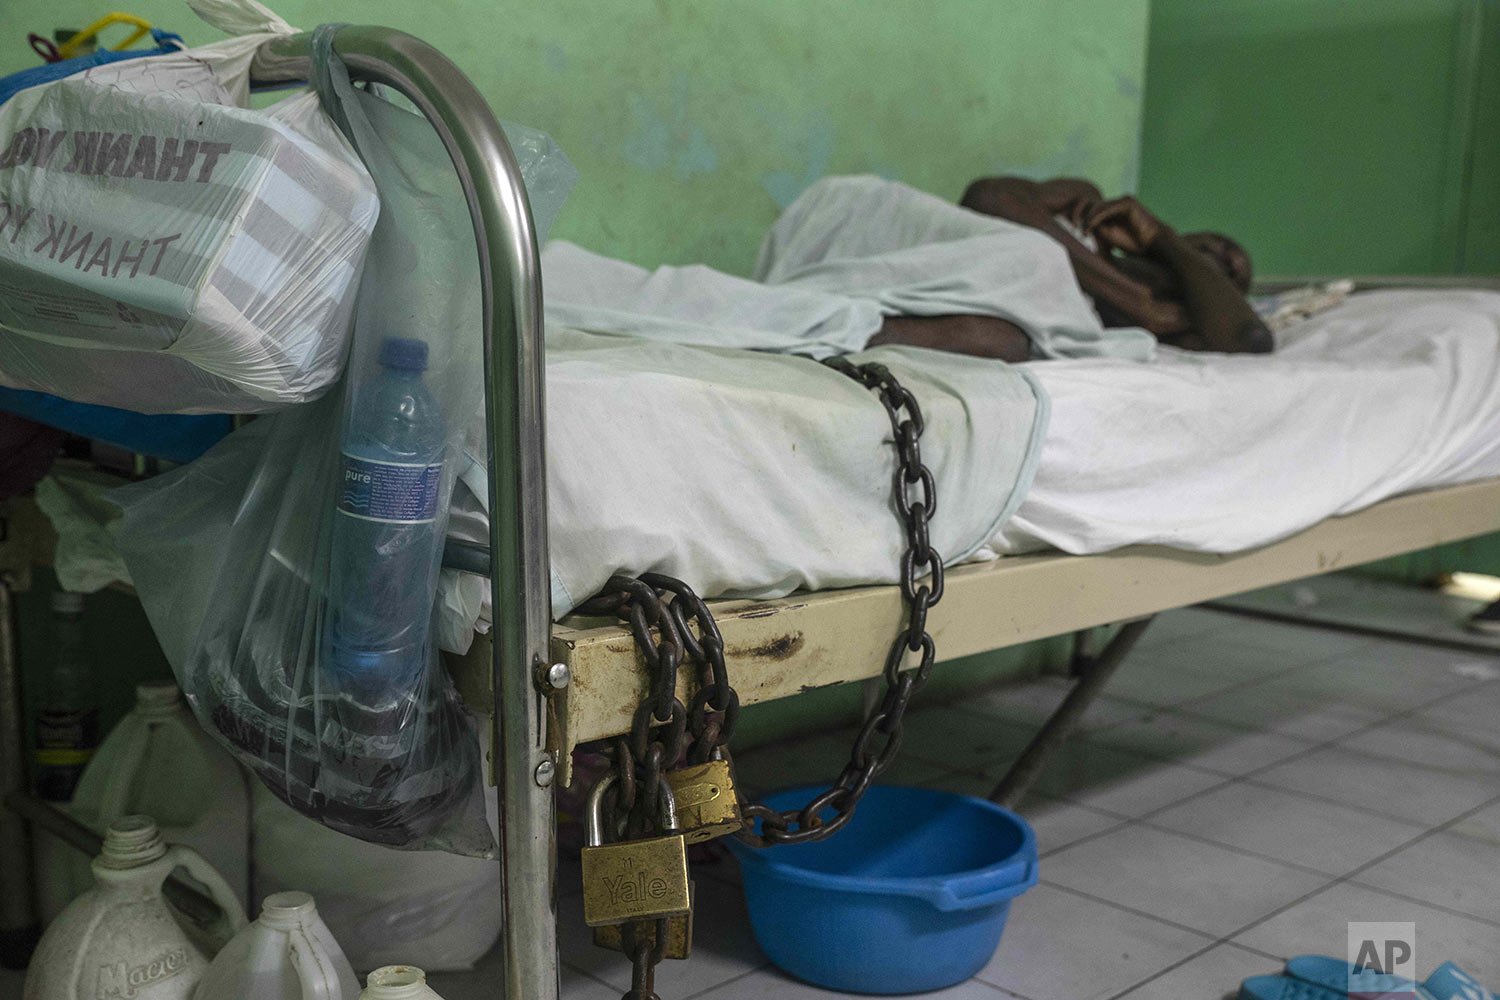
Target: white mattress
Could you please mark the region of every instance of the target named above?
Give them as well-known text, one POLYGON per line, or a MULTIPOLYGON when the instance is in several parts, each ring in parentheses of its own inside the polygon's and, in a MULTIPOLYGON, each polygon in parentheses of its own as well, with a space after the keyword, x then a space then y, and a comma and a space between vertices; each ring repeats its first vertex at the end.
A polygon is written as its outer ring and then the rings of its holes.
MULTIPOLYGON (((1500 476, 1500 293, 1446 290, 1373 292, 1356 296, 1342 306, 1283 331, 1273 356, 1222 356, 1161 349, 1156 360, 1144 363, 1109 359, 1053 360, 1022 365, 1051 401, 1031 487, 1013 515, 964 561, 1051 548, 1082 555, 1145 542, 1207 552, 1232 552, 1277 540, 1322 520, 1412 490, 1500 476)), ((764 547, 796 557, 776 566, 775 581, 733 587, 712 543, 682 557, 682 539, 631 538, 632 520, 603 504, 593 507, 594 531, 564 530, 553 513, 553 566, 588 566, 612 532, 611 550, 661 551, 674 569, 705 593, 767 597, 787 593, 815 565, 824 585, 892 582, 901 539, 889 523, 834 526, 861 543, 829 550, 829 525, 804 509, 812 547, 787 546, 788 517, 769 515, 759 522, 764 547), (886 559, 872 559, 870 530, 888 550, 886 559)), ((468 624, 488 624, 488 586, 472 577, 466 591, 451 577, 443 614, 445 643, 467 645, 468 624)), ((924 440, 923 450, 943 483, 964 483, 967 471, 942 467, 943 462, 975 451, 924 440)), ((969 495, 946 508, 940 491, 938 523, 957 509, 974 516, 990 498, 998 512, 1011 497, 1007 481, 988 499, 969 495)), ((486 530, 481 512, 454 520, 462 534, 483 540, 486 530)), ((906 363, 920 365, 924 356, 943 369, 968 360, 913 351, 906 363)), ((978 412, 954 423, 969 436, 982 432, 987 420, 978 412)), ((978 370, 963 388, 979 399, 991 394, 978 370)), ((737 518, 735 558, 751 551, 737 518)), ((548 441, 556 471, 563 438, 553 433, 548 441)), ((748 471, 758 478, 778 475, 773 464, 748 471)), ((550 487, 554 502, 561 496, 554 470, 550 487)), ((713 525, 698 522, 697 529, 713 539, 713 525)), ((698 521, 716 515, 699 504, 698 521)))
POLYGON ((1222 356, 1161 350, 1155 363, 1136 364, 1100 359, 1052 361, 1027 365, 1051 398, 1051 415, 1033 485, 1015 515, 993 539, 993 550, 1004 553, 1053 548, 1082 555, 1145 542, 1204 552, 1231 552, 1269 543, 1325 519, 1413 490, 1500 475, 1500 293, 1446 290, 1370 292, 1278 334, 1278 353, 1262 356, 1222 356))

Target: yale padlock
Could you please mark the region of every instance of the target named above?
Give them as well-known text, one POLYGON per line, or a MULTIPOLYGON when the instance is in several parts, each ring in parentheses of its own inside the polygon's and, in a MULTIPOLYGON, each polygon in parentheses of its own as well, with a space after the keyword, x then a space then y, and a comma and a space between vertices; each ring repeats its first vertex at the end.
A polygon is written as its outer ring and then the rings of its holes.
MULTIPOLYGON (((626 927, 634 927, 635 940, 644 939, 655 948, 658 923, 655 919, 596 927, 593 931, 594 945, 605 949, 630 954, 625 944, 626 927)), ((691 955, 694 916, 691 908, 686 914, 665 918, 666 937, 661 958, 673 960, 685 960, 691 955)), ((690 904, 695 896, 695 883, 690 882, 690 904)))
MULTIPOLYGON (((581 856, 585 924, 591 927, 687 914, 691 908, 685 839, 680 833, 635 840, 604 844, 603 795, 617 780, 611 773, 600 780, 589 795, 586 819, 586 843, 581 856)), ((669 785, 661 784, 662 822, 665 829, 673 829, 675 805, 669 785)))
POLYGON ((675 827, 682 830, 689 845, 740 832, 744 825, 736 791, 731 762, 724 759, 711 759, 705 763, 665 773, 675 800, 675 827))

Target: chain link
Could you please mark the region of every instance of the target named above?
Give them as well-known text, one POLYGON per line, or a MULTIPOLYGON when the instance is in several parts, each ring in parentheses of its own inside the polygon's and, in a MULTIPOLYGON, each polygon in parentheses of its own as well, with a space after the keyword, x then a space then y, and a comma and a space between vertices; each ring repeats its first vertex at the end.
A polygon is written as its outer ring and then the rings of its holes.
MULTIPOLYGON (((660 834, 659 794, 664 770, 674 767, 686 748, 686 762, 696 765, 718 756, 727 758, 739 711, 739 699, 730 682, 722 635, 705 602, 682 580, 651 572, 636 578, 616 574, 600 594, 575 609, 585 615, 617 616, 627 622, 650 672, 649 691, 635 713, 630 736, 616 739, 612 747, 617 782, 606 801, 607 828, 626 839, 660 834), (697 690, 686 707, 676 696, 677 672, 685 660, 697 671, 697 690)), ((925 424, 917 401, 882 364, 856 365, 838 356, 823 362, 876 393, 890 420, 897 461, 893 484, 894 506, 905 535, 899 582, 908 618, 892 644, 884 665, 886 691, 879 709, 865 721, 854 742, 849 761, 830 787, 798 809, 778 811, 760 803, 743 806, 746 827, 737 837, 756 847, 825 840, 847 824, 868 787, 893 763, 903 740, 903 716, 913 696, 928 682, 935 662, 935 644, 926 627, 928 611, 944 596, 943 559, 930 545, 928 526, 937 508, 933 473, 921 462, 920 439, 925 424), (906 666, 910 654, 918 656, 913 668, 906 666)), ((633 965, 632 987, 623 1000, 655 1000, 654 973, 666 935, 660 926, 655 948, 637 941, 629 951, 633 965)))
POLYGON ((934 476, 921 460, 920 440, 925 425, 917 400, 883 365, 872 363, 857 365, 840 356, 823 362, 876 393, 890 420, 897 461, 893 485, 894 505, 906 537, 899 582, 907 612, 907 622, 892 644, 884 668, 886 691, 880 707, 865 721, 852 746, 850 760, 832 786, 799 809, 778 811, 759 803, 744 807, 747 829, 738 835, 742 841, 758 847, 789 843, 805 843, 824 840, 847 824, 865 791, 894 761, 902 743, 904 714, 913 696, 928 682, 935 662, 936 646, 926 627, 928 611, 942 599, 944 582, 942 558, 929 542, 929 523, 937 508, 934 476), (919 654, 914 670, 906 668, 907 654, 919 654), (749 823, 759 819, 759 834, 749 823))

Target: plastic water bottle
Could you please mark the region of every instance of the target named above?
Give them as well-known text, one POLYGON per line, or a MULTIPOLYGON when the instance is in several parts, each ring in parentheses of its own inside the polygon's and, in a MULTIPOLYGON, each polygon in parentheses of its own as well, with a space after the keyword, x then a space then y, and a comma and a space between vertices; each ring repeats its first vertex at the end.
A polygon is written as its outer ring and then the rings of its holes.
MULTIPOLYGON (((81 779, 100 743, 99 718, 92 678, 82 651, 83 594, 56 590, 51 597, 51 660, 42 707, 35 720, 36 789, 38 797, 64 810, 74 798, 81 779)), ((80 860, 73 848, 39 827, 32 835, 33 866, 36 873, 36 900, 44 926, 57 916, 63 907, 92 883, 85 859, 80 860)))
POLYGON ((373 709, 409 691, 425 668, 439 543, 435 522, 442 471, 445 430, 441 410, 424 381, 428 349, 420 339, 385 338, 379 353, 380 372, 374 380, 355 388, 353 411, 345 432, 339 495, 334 518, 323 664, 336 688, 373 709))
POLYGON ((44 704, 36 719, 36 785, 38 797, 55 804, 70 801, 86 766, 99 744, 99 716, 93 693, 93 683, 82 650, 81 620, 84 607, 83 594, 56 590, 51 596, 53 655, 44 704))

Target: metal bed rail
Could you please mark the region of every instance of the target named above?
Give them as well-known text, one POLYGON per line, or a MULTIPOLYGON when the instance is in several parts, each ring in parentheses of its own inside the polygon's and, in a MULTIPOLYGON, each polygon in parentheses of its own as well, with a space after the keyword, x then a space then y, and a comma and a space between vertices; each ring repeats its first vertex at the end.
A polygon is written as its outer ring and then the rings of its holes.
MULTIPOLYGON (((382 27, 340 26, 332 42, 354 79, 389 86, 407 97, 432 124, 452 160, 472 216, 480 264, 491 537, 488 562, 496 635, 489 669, 495 695, 492 772, 499 796, 505 997, 515 1000, 557 1000, 560 990, 556 935, 555 805, 550 781, 556 764, 546 747, 546 704, 538 679, 549 648, 551 619, 545 484, 542 288, 534 228, 520 170, 499 123, 483 96, 459 69, 438 50, 405 33, 382 27)), ((311 34, 303 33, 270 40, 257 51, 250 74, 257 85, 305 81, 311 68, 311 34)))

